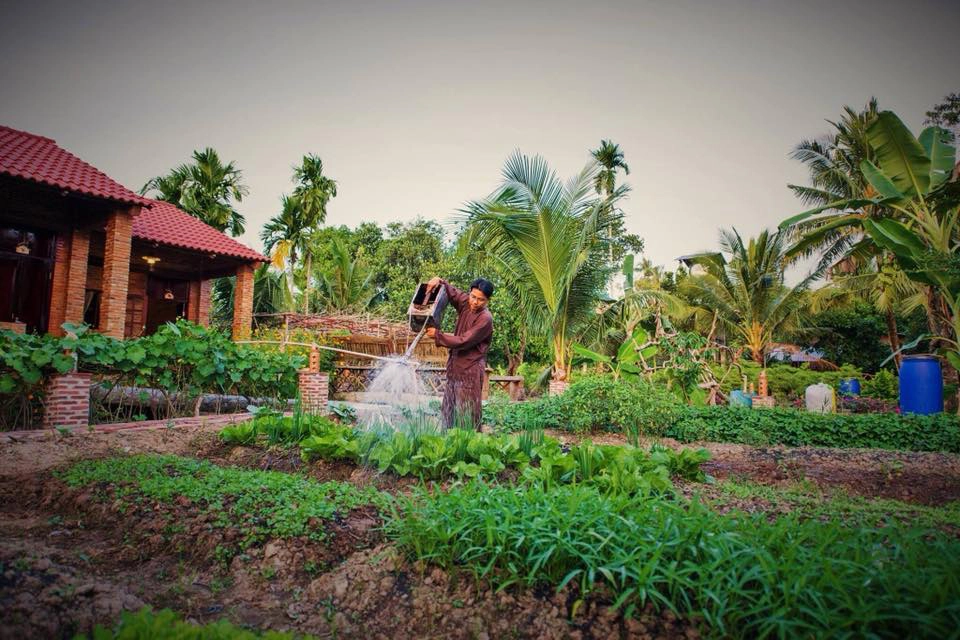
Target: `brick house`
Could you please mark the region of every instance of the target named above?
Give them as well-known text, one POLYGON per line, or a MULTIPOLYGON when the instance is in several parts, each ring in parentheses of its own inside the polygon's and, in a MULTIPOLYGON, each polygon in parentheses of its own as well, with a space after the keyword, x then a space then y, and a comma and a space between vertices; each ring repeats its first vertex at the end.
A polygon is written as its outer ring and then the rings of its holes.
POLYGON ((119 338, 149 334, 165 322, 181 317, 205 325, 209 319, 211 279, 236 275, 233 334, 237 338, 250 334, 254 269, 267 258, 172 205, 138 195, 44 137, 0 125, 0 327, 29 332, 60 334, 63 322, 86 322, 102 333, 119 338))

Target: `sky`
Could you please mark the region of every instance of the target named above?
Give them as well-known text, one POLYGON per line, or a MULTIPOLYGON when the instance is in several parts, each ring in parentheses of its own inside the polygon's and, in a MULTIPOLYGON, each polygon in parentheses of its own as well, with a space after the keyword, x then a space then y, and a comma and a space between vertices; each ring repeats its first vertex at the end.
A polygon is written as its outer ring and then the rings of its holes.
POLYGON ((279 211, 280 195, 292 191, 292 168, 306 152, 320 155, 339 192, 328 208, 328 224, 386 223, 423 217, 440 221, 452 231, 464 202, 484 197, 496 187, 504 161, 515 150, 542 155, 563 179, 580 171, 602 139, 615 140, 625 153, 632 193, 623 203, 627 229, 645 239, 647 258, 673 269, 679 255, 717 248, 718 228, 732 226, 750 236, 803 209, 786 185, 806 182, 806 170, 788 154, 800 140, 826 134, 845 104, 860 107, 872 96, 919 132, 926 111, 960 86, 960 2, 819 1, 609 2, 522 1, 266 2, 223 1, 3 2, 0 8, 0 123, 46 136, 132 189, 188 160, 193 150, 210 146, 241 169, 251 194, 237 207, 248 219, 243 242, 260 249, 259 227, 279 211))

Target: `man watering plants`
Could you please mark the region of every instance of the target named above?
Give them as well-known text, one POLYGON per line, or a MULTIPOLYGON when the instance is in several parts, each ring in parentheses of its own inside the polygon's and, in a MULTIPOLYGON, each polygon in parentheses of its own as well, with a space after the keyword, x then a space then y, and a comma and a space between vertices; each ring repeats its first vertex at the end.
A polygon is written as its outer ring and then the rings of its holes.
POLYGON ((446 429, 455 426, 480 430, 482 410, 482 389, 486 364, 486 356, 492 339, 493 320, 487 304, 494 291, 493 284, 482 278, 474 280, 470 286, 469 293, 465 293, 439 277, 435 277, 428 282, 428 293, 439 286, 444 286, 450 304, 457 310, 458 316, 454 333, 450 334, 433 327, 426 329, 426 335, 434 339, 437 345, 450 349, 446 369, 446 386, 441 409, 443 424, 446 429))

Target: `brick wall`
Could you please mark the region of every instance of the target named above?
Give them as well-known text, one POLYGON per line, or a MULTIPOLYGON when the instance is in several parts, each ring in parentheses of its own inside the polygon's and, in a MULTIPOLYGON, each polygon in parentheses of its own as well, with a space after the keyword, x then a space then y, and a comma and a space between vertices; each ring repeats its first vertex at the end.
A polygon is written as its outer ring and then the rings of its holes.
POLYGON ((89 424, 90 387, 91 373, 69 373, 50 377, 46 385, 46 405, 43 418, 43 428, 70 427, 82 427, 89 424))
POLYGON ((110 214, 106 227, 105 240, 100 321, 100 331, 106 335, 123 339, 126 319, 126 310, 132 242, 132 210, 117 210, 110 214))
POLYGON ((301 402, 304 411, 308 413, 327 413, 329 393, 329 378, 328 374, 301 368, 298 373, 298 384, 301 402))
POLYGON ((237 268, 236 284, 234 294, 234 311, 232 329, 233 340, 247 339, 251 331, 253 304, 253 291, 254 271, 251 265, 245 264, 237 268))

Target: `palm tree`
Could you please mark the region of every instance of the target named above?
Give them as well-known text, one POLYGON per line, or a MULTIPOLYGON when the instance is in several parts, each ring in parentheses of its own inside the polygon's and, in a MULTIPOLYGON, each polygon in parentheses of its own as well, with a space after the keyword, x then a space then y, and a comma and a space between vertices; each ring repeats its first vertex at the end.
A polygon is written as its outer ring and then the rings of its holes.
POLYGON ((285 298, 288 304, 287 309, 292 309, 294 296, 293 273, 299 252, 306 242, 306 234, 300 213, 300 207, 295 196, 289 196, 281 195, 282 209, 280 214, 270 219, 264 226, 260 234, 266 252, 270 255, 272 266, 285 272, 286 291, 285 298))
MULTIPOLYGON (((329 200, 337 195, 337 182, 323 175, 323 163, 319 156, 307 154, 303 158, 300 166, 294 168, 294 180, 297 184, 293 194, 299 207, 299 224, 305 231, 303 240, 308 240, 309 232, 325 222, 327 212, 326 208, 329 200)), ((303 306, 305 315, 310 312, 310 302, 312 286, 312 257, 311 242, 305 241, 301 246, 305 261, 305 282, 303 306)))
MULTIPOLYGON (((814 224, 835 214, 813 217, 825 211, 841 211, 841 219, 834 223, 835 228, 857 226, 864 234, 863 243, 869 243, 889 253, 910 279, 927 286, 927 317, 931 332, 940 341, 956 345, 955 339, 960 333, 960 282, 948 268, 928 268, 932 260, 953 260, 960 242, 956 238, 960 188, 956 187, 955 152, 949 133, 938 127, 928 127, 916 138, 892 111, 879 112, 866 128, 866 139, 875 158, 860 161, 860 171, 871 188, 863 196, 833 201, 797 215, 781 223, 781 228, 795 227, 801 224, 814 224), (884 211, 887 215, 868 215, 872 211, 884 211)), ((960 349, 946 352, 947 357, 955 367, 960 368, 960 349)))
MULTIPOLYGON (((862 219, 890 215, 891 211, 885 207, 867 202, 851 208, 840 208, 827 215, 801 220, 791 227, 790 232, 797 242, 787 251, 789 261, 819 253, 821 269, 830 269, 842 261, 853 267, 854 273, 834 280, 838 293, 847 294, 856 291, 885 316, 890 343, 895 352, 899 347, 893 301, 911 295, 905 292, 906 279, 892 273, 896 268, 891 254, 878 247, 871 237, 863 233, 862 219)), ((825 207, 844 202, 869 200, 878 194, 864 174, 861 166, 864 161, 876 162, 876 155, 869 141, 868 130, 879 114, 876 98, 872 98, 861 112, 846 105, 841 119, 836 122, 829 121, 835 131, 831 137, 823 141, 805 140, 796 147, 791 157, 806 164, 810 173, 811 186, 788 185, 804 204, 825 207)), ((899 353, 896 357, 899 368, 899 353)))
MULTIPOLYGON (((833 203, 867 200, 877 194, 861 170, 863 160, 874 161, 875 155, 867 138, 867 130, 878 114, 877 100, 872 98, 861 112, 845 105, 843 116, 836 122, 828 121, 835 130, 832 136, 825 139, 800 141, 790 157, 804 163, 809 171, 811 186, 787 185, 805 205, 830 209, 833 203)), ((829 215, 800 220, 790 227, 791 237, 797 242, 786 252, 789 261, 818 254, 821 269, 827 269, 844 257, 851 256, 867 262, 877 248, 868 238, 865 243, 860 221, 862 217, 878 216, 885 213, 884 209, 866 201, 858 207, 838 209, 829 215)))
MULTIPOLYGON (((590 152, 601 168, 597 173, 594 179, 594 187, 597 194, 608 198, 616 191, 616 179, 618 170, 622 169, 627 176, 631 172, 624 160, 624 154, 618 145, 609 140, 602 140, 599 148, 590 152)), ((614 249, 613 238, 622 231, 622 220, 618 220, 617 229, 614 228, 612 220, 607 230, 610 241, 608 248, 608 260, 612 263, 614 259, 614 249)))
POLYGON ((523 309, 529 310, 532 328, 549 336, 553 351, 553 378, 559 381, 566 380, 570 361, 570 344, 578 325, 594 313, 600 292, 610 271, 604 258, 607 241, 598 231, 614 221, 618 215, 614 205, 628 190, 626 186, 617 187, 610 195, 599 199, 592 193, 599 167, 594 161, 564 185, 541 157, 527 157, 516 151, 504 164, 502 185, 487 199, 469 203, 464 210, 471 244, 483 247, 488 256, 502 265, 501 273, 522 300, 523 309))
POLYGON ((365 310, 370 304, 376 293, 372 279, 374 274, 363 266, 359 260, 352 259, 347 249, 341 241, 335 240, 330 246, 333 262, 329 270, 320 275, 320 297, 327 311, 356 312, 365 310))
POLYGON ((308 154, 303 157, 301 165, 294 168, 293 180, 297 183, 291 196, 281 196, 281 213, 269 220, 261 231, 261 238, 275 268, 286 270, 287 296, 292 303, 294 295, 294 279, 298 257, 304 256, 304 272, 303 305, 304 313, 309 313, 312 288, 312 232, 325 221, 329 199, 336 196, 336 182, 323 175, 322 159, 314 155, 308 154))
POLYGON ((232 161, 224 165, 215 150, 210 147, 192 153, 193 163, 178 166, 166 175, 153 178, 142 187, 141 194, 146 195, 150 191, 155 191, 152 197, 175 205, 220 231, 228 231, 234 236, 240 236, 244 231, 245 218, 234 206, 234 202, 240 202, 249 191, 242 181, 242 173, 232 161))
POLYGON ((806 295, 810 285, 819 274, 815 271, 793 288, 784 283, 785 237, 779 233, 771 234, 766 230, 745 243, 737 231, 733 231, 721 230, 721 247, 729 255, 727 260, 721 253, 703 253, 686 259, 688 263, 702 267, 703 273, 693 274, 684 280, 682 290, 691 302, 715 315, 732 335, 738 335, 754 360, 763 364, 766 349, 777 335, 797 330, 806 304, 806 295))

